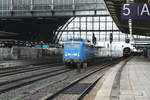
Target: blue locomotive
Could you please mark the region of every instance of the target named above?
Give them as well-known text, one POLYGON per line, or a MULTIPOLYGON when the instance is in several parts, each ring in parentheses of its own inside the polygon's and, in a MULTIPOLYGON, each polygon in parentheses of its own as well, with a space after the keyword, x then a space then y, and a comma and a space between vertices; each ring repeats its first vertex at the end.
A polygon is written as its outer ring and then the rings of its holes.
POLYGON ((72 40, 64 42, 64 50, 63 61, 65 64, 65 65, 69 66, 71 65, 80 63, 81 64, 91 62, 94 56, 94 44, 93 46, 90 42, 82 40, 72 40))

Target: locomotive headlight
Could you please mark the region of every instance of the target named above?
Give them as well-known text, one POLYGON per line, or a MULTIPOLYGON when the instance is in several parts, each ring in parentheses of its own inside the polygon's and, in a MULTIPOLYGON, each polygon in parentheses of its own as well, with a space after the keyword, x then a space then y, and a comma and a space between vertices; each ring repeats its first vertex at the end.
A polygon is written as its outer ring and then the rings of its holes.
POLYGON ((73 54, 69 53, 68 52, 68 56, 71 56, 73 54))
POLYGON ((77 54, 75 53, 72 55, 77 56, 77 54))
POLYGON ((78 53, 78 57, 80 57, 80 53, 78 53))
POLYGON ((66 54, 65 52, 65 56, 68 56, 67 52, 66 54))

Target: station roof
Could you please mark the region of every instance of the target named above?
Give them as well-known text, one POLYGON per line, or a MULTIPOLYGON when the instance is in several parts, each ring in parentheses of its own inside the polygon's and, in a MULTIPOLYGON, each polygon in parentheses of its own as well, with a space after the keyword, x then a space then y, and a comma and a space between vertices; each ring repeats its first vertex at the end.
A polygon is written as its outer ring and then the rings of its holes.
POLYGON ((0 21, 0 39, 10 39, 26 41, 41 41, 52 42, 54 36, 55 36, 54 32, 61 26, 65 24, 70 18, 70 17, 38 17, 31 17, 27 18, 1 18, 0 21))
MULTIPOLYGON (((129 29, 128 20, 125 20, 121 19, 121 6, 124 2, 125 4, 127 0, 105 0, 106 5, 112 17, 119 28, 123 33, 129 33, 129 29)), ((150 27, 149 29, 150 25, 150 20, 132 20, 132 26, 133 24, 132 31, 133 29, 133 34, 138 35, 150 36, 150 27)), ((141 3, 139 2, 144 3, 148 3, 148 0, 133 0, 135 4, 136 3, 141 3)))

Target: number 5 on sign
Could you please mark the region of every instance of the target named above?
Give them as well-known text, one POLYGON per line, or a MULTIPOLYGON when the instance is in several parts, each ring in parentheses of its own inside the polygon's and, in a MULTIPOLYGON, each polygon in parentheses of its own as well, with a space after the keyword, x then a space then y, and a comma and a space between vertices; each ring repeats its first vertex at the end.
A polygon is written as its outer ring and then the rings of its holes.
POLYGON ((123 15, 125 16, 129 16, 131 12, 129 6, 131 5, 129 4, 124 4, 123 7, 123 15))

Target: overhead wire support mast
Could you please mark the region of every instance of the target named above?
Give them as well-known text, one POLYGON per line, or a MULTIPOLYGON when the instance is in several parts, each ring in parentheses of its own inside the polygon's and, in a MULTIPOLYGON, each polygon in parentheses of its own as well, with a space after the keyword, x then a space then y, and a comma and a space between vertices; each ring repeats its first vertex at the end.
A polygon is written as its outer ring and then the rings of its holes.
MULTIPOLYGON (((133 28, 132 30, 133 26, 133 22, 132 19, 129 19, 128 22, 129 27, 130 39, 130 43, 133 39, 133 28)), ((127 3, 133 3, 135 1, 133 0, 127 0, 127 3)))

